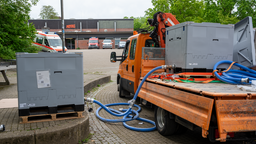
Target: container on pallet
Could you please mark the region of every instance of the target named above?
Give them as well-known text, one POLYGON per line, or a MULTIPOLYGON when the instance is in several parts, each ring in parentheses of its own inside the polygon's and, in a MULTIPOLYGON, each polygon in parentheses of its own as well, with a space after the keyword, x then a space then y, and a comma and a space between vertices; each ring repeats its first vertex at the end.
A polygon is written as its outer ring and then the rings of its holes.
POLYGON ((18 100, 19 116, 24 116, 44 114, 50 114, 66 112, 79 111, 84 111, 84 101, 83 78, 83 57, 82 53, 38 53, 34 54, 28 53, 16 53, 17 63, 17 71, 18 93, 18 100))
MULTIPOLYGON (((173 26, 167 28, 166 37, 165 65, 173 65, 177 68, 176 72, 212 72, 214 65, 218 62, 222 60, 233 60, 233 45, 234 25, 224 25, 216 23, 201 23, 185 22, 180 24, 173 26)), ((220 69, 224 69, 229 66, 224 64, 219 67, 220 69)))

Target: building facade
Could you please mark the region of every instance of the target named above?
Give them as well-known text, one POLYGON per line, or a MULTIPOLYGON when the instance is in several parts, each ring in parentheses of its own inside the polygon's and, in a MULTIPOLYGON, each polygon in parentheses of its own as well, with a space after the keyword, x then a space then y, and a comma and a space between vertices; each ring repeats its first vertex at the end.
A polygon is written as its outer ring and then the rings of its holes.
MULTIPOLYGON (((100 38, 99 39, 99 45, 101 50, 102 48, 102 41, 105 39, 111 39, 113 43, 112 49, 113 48, 117 48, 118 42, 121 41, 126 41, 126 40, 129 36, 133 35, 133 19, 65 19, 64 21, 65 33, 65 46, 69 49, 88 49, 88 44, 89 38, 94 37, 100 38)), ((59 19, 50 20, 38 19, 34 20, 33 18, 33 20, 29 20, 29 23, 32 23, 35 27, 37 31, 41 31, 46 32, 44 31, 56 32, 62 39, 62 21, 59 19)))

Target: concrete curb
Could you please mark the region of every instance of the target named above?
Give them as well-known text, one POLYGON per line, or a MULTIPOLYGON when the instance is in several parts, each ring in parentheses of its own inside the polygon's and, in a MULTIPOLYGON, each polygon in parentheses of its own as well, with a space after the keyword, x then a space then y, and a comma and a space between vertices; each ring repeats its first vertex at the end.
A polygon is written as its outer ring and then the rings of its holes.
POLYGON ((102 76, 94 80, 87 83, 85 83, 84 89, 84 93, 86 93, 90 90, 96 87, 97 87, 98 83, 99 85, 110 82, 111 76, 109 75, 102 75, 102 76))
MULTIPOLYGON (((88 112, 85 110, 83 114, 84 118, 66 120, 66 123, 58 126, 47 128, 43 128, 39 130, 24 131, 6 132, 0 133, 0 144, 14 144, 18 143, 35 144, 48 144, 52 143, 57 144, 76 144, 80 141, 88 137, 89 133, 89 121, 88 112)), ((99 84, 103 84, 109 82, 111 77, 108 75, 103 75, 90 81, 84 83, 84 89, 86 92, 97 86, 99 84)))

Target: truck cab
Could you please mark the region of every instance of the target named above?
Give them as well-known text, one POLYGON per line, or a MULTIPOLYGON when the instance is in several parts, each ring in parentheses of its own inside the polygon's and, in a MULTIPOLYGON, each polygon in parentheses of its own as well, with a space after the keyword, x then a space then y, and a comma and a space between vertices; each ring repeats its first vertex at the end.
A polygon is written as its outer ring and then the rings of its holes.
MULTIPOLYGON (((56 34, 53 33, 55 32, 48 32, 42 33, 44 32, 38 32, 36 35, 35 39, 34 40, 33 45, 34 45, 42 49, 42 51, 49 52, 62 52, 62 41, 60 37, 56 34)), ((67 48, 65 46, 65 52, 67 52, 67 48)))
POLYGON ((93 48, 98 49, 99 49, 99 45, 98 38, 94 37, 91 37, 89 40, 88 45, 88 49, 95 49, 93 48))
MULTIPOLYGON (((142 68, 142 58, 143 52, 142 48, 147 47, 157 47, 156 43, 152 40, 149 34, 138 34, 136 35, 130 36, 126 42, 124 49, 121 56, 116 56, 116 53, 114 52, 111 53, 111 62, 121 61, 120 62, 119 69, 117 75, 117 81, 119 93, 119 97, 123 97, 127 95, 133 94, 136 92, 139 82, 140 77, 144 74, 146 70, 144 69, 145 65, 144 64, 142 68)), ((159 63, 164 65, 164 61, 159 63)))

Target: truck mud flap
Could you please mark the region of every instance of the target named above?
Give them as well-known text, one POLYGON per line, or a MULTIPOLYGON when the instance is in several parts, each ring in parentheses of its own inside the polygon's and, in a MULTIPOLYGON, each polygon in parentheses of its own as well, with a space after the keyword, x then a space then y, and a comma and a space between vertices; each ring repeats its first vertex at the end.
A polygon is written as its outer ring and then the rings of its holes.
POLYGON ((182 118, 202 128, 202 135, 205 139, 207 137, 211 116, 214 100, 214 99, 209 98, 192 93, 187 92, 182 90, 178 90, 172 87, 169 87, 153 83, 147 82, 145 82, 142 87, 139 94, 139 97, 156 105, 182 118))
POLYGON ((216 111, 218 123, 218 127, 220 136, 219 140, 223 142, 226 141, 227 133, 230 132, 241 132, 256 131, 256 100, 250 100, 246 99, 248 100, 216 100, 216 111))

